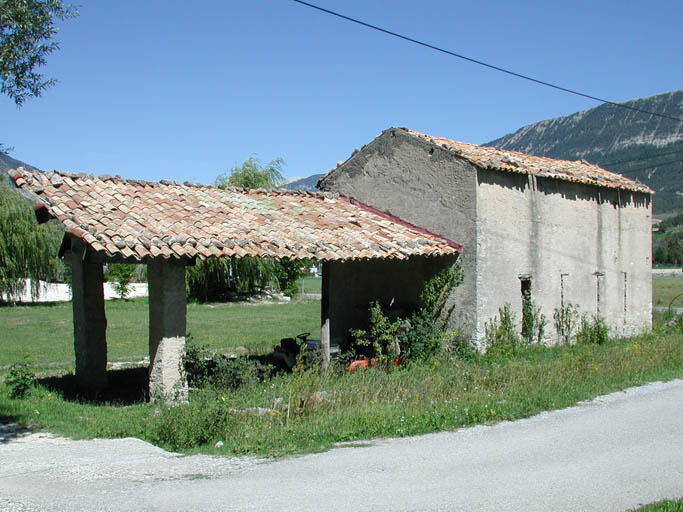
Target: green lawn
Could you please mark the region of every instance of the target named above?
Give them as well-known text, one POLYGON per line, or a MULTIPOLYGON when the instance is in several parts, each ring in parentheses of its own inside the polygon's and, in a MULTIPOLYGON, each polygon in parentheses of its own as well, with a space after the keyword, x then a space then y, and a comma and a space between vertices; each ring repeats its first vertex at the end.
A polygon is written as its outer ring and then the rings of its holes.
MULTIPOLYGON (((246 303, 188 304, 188 331, 195 342, 223 352, 229 352, 237 347, 244 347, 253 353, 268 352, 283 337, 293 336, 304 331, 313 332, 314 338, 319 337, 320 321, 320 302, 311 300, 298 300, 284 304, 252 304, 246 303)), ((60 303, 55 305, 0 307, 0 368, 22 360, 27 357, 40 366, 73 367, 73 332, 71 303, 60 303)), ((148 355, 148 306, 146 298, 127 301, 107 301, 105 307, 108 323, 107 333, 109 361, 134 361, 148 355)))
POLYGON ((301 292, 307 294, 312 293, 317 294, 321 293, 321 289, 322 277, 307 276, 303 278, 302 277, 301 292))
MULTIPOLYGON (((673 298, 683 293, 683 272, 681 275, 671 276, 666 275, 662 276, 654 275, 652 280, 653 294, 653 305, 658 306, 668 306, 673 298)), ((674 306, 683 307, 683 295, 675 301, 674 306)))
POLYGON ((154 403, 93 403, 66 398, 58 391, 38 386, 24 399, 9 399, 7 386, 0 382, 0 421, 12 421, 76 438, 109 437, 138 437, 170 450, 188 453, 202 452, 222 455, 245 454, 276 456, 329 449, 337 442, 386 437, 401 437, 531 416, 541 411, 563 408, 599 395, 656 380, 666 380, 683 377, 683 338, 681 328, 665 328, 659 322, 655 332, 632 339, 613 340, 603 345, 578 345, 549 348, 531 347, 506 358, 469 357, 464 359, 447 355, 387 371, 370 368, 350 374, 339 372, 321 372, 314 369, 281 375, 263 384, 253 381, 239 388, 201 388, 191 393, 189 403, 177 406, 154 403), (218 441, 224 442, 222 447, 214 448, 218 441))

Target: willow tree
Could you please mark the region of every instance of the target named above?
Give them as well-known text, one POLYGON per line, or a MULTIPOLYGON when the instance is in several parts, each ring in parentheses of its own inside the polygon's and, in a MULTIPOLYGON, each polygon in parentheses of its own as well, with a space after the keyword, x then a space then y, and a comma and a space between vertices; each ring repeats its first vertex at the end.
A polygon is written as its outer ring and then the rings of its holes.
MULTIPOLYGON (((209 259, 199 262, 193 267, 188 267, 187 276, 188 296, 200 301, 215 301, 228 299, 233 294, 252 294, 269 285, 274 286, 290 296, 296 293, 298 279, 305 270, 306 263, 298 261, 278 261, 267 258, 241 257, 243 258, 231 258, 209 259)), ((282 170, 284 163, 283 158, 277 158, 262 166, 256 157, 252 156, 242 164, 234 166, 231 170, 218 176, 214 182, 218 188, 241 187, 250 189, 261 188, 274 188, 283 181, 282 170)))
POLYGON ((0 179, 0 294, 7 295, 10 302, 24 289, 24 278, 30 278, 34 294, 38 293, 38 280, 49 280, 55 277, 61 268, 57 255, 61 236, 59 227, 49 224, 38 225, 34 212, 29 202, 7 186, 4 179, 0 179))

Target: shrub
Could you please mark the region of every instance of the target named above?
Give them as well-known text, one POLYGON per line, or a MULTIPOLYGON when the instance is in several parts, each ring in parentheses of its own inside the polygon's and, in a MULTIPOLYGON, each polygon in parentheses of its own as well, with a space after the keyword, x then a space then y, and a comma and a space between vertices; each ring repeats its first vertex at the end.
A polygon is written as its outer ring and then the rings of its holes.
POLYGON ((367 331, 362 329, 352 329, 351 334, 355 341, 355 347, 366 356, 395 358, 400 355, 402 359, 426 359, 432 357, 442 351, 447 338, 446 329, 454 307, 446 309, 447 301, 453 289, 462 282, 463 274, 459 265, 455 264, 432 276, 425 284, 420 296, 421 307, 408 318, 399 318, 392 322, 382 310, 378 302, 371 303, 369 309, 369 326, 367 331))
POLYGON ((402 323, 400 319, 393 322, 385 315, 379 303, 376 301, 370 304, 369 311, 369 326, 367 331, 362 329, 352 329, 351 334, 355 341, 355 348, 370 358, 397 357, 400 353, 400 349, 397 335, 402 323))
POLYGON ((116 263, 108 265, 107 270, 107 280, 113 283, 114 289, 121 299, 125 299, 130 292, 130 282, 131 284, 137 265, 129 264, 116 263))
POLYGON ((32 369, 32 364, 29 362, 24 362, 22 363, 16 363, 11 366, 5 379, 5 383, 8 389, 9 398, 16 399, 24 398, 35 383, 36 377, 32 369))
POLYGON ((193 387, 201 387, 210 386, 221 389, 233 389, 241 386, 265 381, 271 378, 275 371, 274 367, 264 364, 257 360, 245 356, 236 358, 232 358, 208 350, 204 347, 191 343, 186 345, 185 353, 183 359, 183 364, 189 385, 193 387))
POLYGON ((523 308, 521 333, 522 339, 528 344, 535 343, 541 343, 545 333, 545 328, 547 324, 547 319, 544 314, 541 313, 541 309, 537 306, 530 297, 525 297, 523 301, 523 308))
POLYGON ((499 315, 490 320, 485 323, 485 336, 484 338, 487 356, 500 357, 510 357, 516 353, 521 343, 520 337, 516 329, 516 316, 511 310, 510 304, 506 303, 503 307, 499 308, 499 315))
POLYGON ((598 315, 593 315, 591 319, 588 319, 588 315, 584 313, 581 317, 578 331, 576 335, 576 342, 580 344, 596 344, 600 345, 606 343, 609 339, 609 329, 603 318, 598 315))
POLYGON ((579 315, 577 307, 569 302, 567 305, 559 308, 555 308, 553 315, 555 327, 559 343, 567 345, 571 343, 573 334, 579 315))
MULTIPOLYGON (((403 323, 399 334, 402 357, 408 359, 427 359, 441 352, 444 348, 445 341, 449 337, 446 332, 447 326, 454 309, 454 305, 446 310, 446 304, 453 290, 463 282, 463 271, 458 263, 439 272, 426 282, 420 296, 421 308, 410 316, 409 321, 403 323)), ((465 342, 469 345, 469 341, 465 342)))

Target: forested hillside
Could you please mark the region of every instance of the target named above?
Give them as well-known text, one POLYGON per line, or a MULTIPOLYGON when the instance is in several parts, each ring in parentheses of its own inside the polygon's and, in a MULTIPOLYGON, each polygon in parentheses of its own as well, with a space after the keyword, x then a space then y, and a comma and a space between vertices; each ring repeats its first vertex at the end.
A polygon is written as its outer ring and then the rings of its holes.
MULTIPOLYGON (((607 169, 641 181, 655 190, 654 209, 656 213, 683 211, 683 123, 604 104, 593 109, 578 112, 569 116, 545 120, 524 127, 513 133, 492 141, 485 145, 537 155, 570 160, 584 159, 607 169)), ((683 89, 672 92, 626 102, 629 106, 678 118, 683 118, 683 89)))

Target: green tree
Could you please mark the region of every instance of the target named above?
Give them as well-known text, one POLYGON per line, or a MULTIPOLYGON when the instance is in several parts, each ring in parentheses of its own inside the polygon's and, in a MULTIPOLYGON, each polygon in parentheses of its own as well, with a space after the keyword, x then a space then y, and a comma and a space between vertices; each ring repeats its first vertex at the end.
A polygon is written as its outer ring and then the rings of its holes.
POLYGON ((233 167, 228 173, 224 173, 218 176, 215 181, 215 185, 220 188, 235 187, 242 187, 251 189, 258 188, 275 188, 283 181, 282 170, 285 161, 279 157, 262 167, 258 158, 252 155, 241 165, 233 167))
POLYGON ((46 64, 46 57, 59 48, 59 43, 53 40, 58 31, 56 21, 78 16, 76 8, 71 5, 63 5, 62 0, 0 0, 0 92, 7 95, 20 107, 28 98, 41 96, 42 92, 56 83, 55 78, 46 78, 35 69, 46 64))
POLYGON ((51 280, 62 270, 57 256, 62 230, 53 223, 38 225, 33 210, 28 202, 6 184, 0 181, 0 293, 8 295, 10 302, 23 288, 23 278, 32 279, 33 292, 38 293, 38 280, 51 280))

